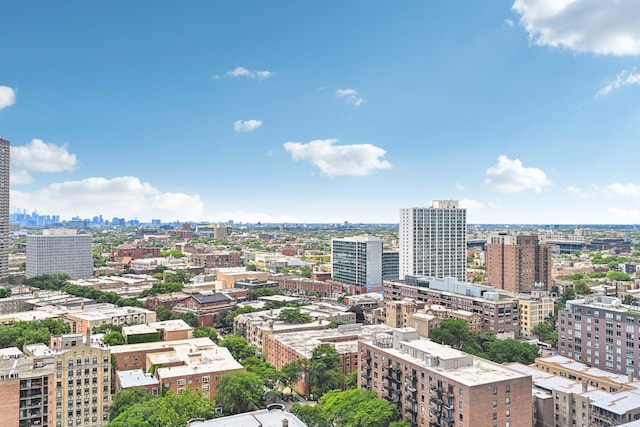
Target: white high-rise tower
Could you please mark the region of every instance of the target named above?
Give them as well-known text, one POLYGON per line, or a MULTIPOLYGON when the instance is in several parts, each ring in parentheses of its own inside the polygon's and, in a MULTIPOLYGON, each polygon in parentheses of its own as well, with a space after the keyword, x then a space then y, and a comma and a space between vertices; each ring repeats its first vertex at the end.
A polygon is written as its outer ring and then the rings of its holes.
POLYGON ((453 277, 461 281, 466 281, 466 209, 459 208, 457 200, 433 200, 429 208, 405 208, 400 210, 399 232, 400 254, 399 258, 400 266, 400 279, 404 279, 405 275, 418 276, 425 276, 437 278, 453 277))

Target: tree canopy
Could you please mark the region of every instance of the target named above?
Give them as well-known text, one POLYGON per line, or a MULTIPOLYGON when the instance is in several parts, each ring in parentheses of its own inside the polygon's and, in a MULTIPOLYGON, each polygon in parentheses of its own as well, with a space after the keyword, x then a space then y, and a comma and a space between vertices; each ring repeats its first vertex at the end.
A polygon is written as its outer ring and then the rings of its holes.
POLYGON ((299 308, 283 308, 279 314, 278 319, 286 323, 291 324, 296 324, 311 323, 312 319, 310 315, 305 312, 301 312, 299 308))
POLYGON ((243 371, 239 371, 226 374, 221 377, 218 382, 218 389, 214 397, 217 404, 221 406, 225 412, 234 414, 248 411, 254 407, 258 407, 261 404, 263 392, 263 381, 256 373, 243 371))
POLYGON ((330 390, 339 389, 343 387, 345 378, 342 372, 342 366, 341 359, 338 353, 334 348, 327 344, 323 344, 313 349, 309 364, 309 375, 311 388, 311 392, 316 396, 321 396, 330 390))
POLYGON ((354 389, 344 391, 334 390, 327 392, 316 406, 303 406, 295 403, 290 411, 295 414, 310 427, 391 427, 401 427, 410 425, 405 421, 400 421, 400 414, 396 405, 383 399, 379 399, 375 392, 368 390, 354 389))
POLYGON ((17 347, 21 349, 26 344, 42 343, 49 344, 51 335, 58 335, 70 332, 70 326, 61 319, 44 319, 40 321, 26 322, 18 322, 8 325, 0 325, 0 348, 17 347))
POLYGON ((498 363, 511 362, 519 362, 525 364, 531 364, 539 354, 537 347, 529 344, 512 339, 501 340, 497 339, 494 331, 484 331, 479 333, 470 330, 466 321, 462 319, 447 319, 431 331, 430 337, 433 341, 448 345, 474 355, 491 360, 498 363))
POLYGON ((215 408, 209 399, 201 390, 193 389, 187 389, 177 394, 171 391, 160 397, 153 397, 146 399, 135 391, 130 395, 123 395, 122 400, 128 396, 139 399, 126 407, 126 402, 118 400, 118 415, 109 422, 108 427, 184 427, 190 418, 201 418, 208 419, 216 417, 215 408))

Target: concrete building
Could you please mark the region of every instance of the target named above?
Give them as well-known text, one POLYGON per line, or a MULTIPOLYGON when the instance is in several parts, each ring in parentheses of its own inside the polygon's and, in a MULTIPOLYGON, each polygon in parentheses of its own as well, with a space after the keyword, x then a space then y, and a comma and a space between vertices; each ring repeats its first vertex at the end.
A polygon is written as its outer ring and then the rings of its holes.
POLYGON ((532 376, 532 396, 534 411, 534 427, 545 427, 549 426, 560 427, 610 427, 640 422, 640 382, 631 376, 615 374, 577 362, 572 359, 557 355, 537 358, 534 366, 527 366, 517 363, 507 364, 509 368, 532 376))
POLYGON ((89 308, 84 306, 71 310, 67 311, 64 317, 66 323, 70 324, 71 332, 86 335, 89 328, 92 332, 98 326, 105 324, 123 325, 139 325, 157 321, 155 311, 139 307, 120 307, 110 304, 95 304, 89 308))
POLYGON ((54 357, 55 385, 52 383, 48 386, 55 391, 55 398, 50 401, 50 407, 55 403, 55 417, 50 420, 50 426, 55 419, 55 427, 70 426, 102 426, 108 424, 111 401, 111 386, 112 374, 109 349, 84 345, 80 340, 77 347, 59 353, 54 357))
POLYGON ((39 235, 28 235, 26 242, 26 279, 46 274, 67 274, 71 279, 84 278, 89 278, 93 276, 92 237, 88 234, 78 234, 76 229, 46 229, 39 235))
POLYGON ((521 334, 525 336, 530 336, 533 329, 538 325, 542 323, 554 313, 555 298, 547 294, 534 292, 530 295, 523 295, 518 299, 520 318, 520 326, 521 334))
POLYGON ((520 327, 518 299, 491 287, 457 281, 452 278, 440 279, 406 276, 405 283, 388 281, 384 281, 384 289, 385 301, 401 301, 408 298, 418 303, 422 302, 442 306, 449 310, 461 310, 482 316, 482 330, 494 330, 501 336, 516 338, 520 337, 520 327))
POLYGON ((624 375, 631 371, 636 376, 640 376, 640 354, 637 350, 640 346, 640 307, 624 305, 616 297, 599 296, 567 301, 565 308, 558 311, 558 350, 559 354, 604 370, 624 375))
POLYGON ((459 208, 458 201, 452 200, 434 200, 430 207, 405 208, 400 210, 399 233, 399 277, 401 281, 406 275, 419 276, 427 276, 440 278, 453 277, 461 281, 466 281, 466 209, 459 208))
POLYGON ((358 378, 359 387, 375 391, 380 397, 397 404, 403 417, 414 426, 484 426, 503 426, 507 427, 530 426, 532 421, 531 376, 420 337, 414 328, 403 328, 393 330, 393 336, 379 334, 373 338, 361 339, 358 346, 360 374, 358 378))
POLYGON ((515 293, 529 293, 533 291, 537 284, 543 284, 545 288, 550 286, 552 269, 551 246, 540 242, 537 235, 515 235, 504 233, 491 233, 487 238, 485 258, 486 277, 493 288, 503 289, 515 293))
POLYGON ((382 284, 382 254, 383 242, 381 238, 373 236, 357 236, 352 237, 332 239, 331 245, 332 257, 332 279, 347 285, 359 287, 364 290, 368 287, 373 286, 378 286, 382 284))
MULTIPOLYGON (((373 325, 352 324, 340 326, 336 329, 310 330, 269 335, 265 336, 265 347, 266 361, 274 366, 279 370, 286 365, 300 359, 310 360, 314 349, 321 345, 328 345, 335 349, 341 361, 342 374, 347 376, 352 372, 357 370, 358 362, 358 340, 362 338, 373 337, 379 334, 390 334, 393 329, 385 325, 373 325)), ((297 386, 297 391, 308 396, 311 390, 308 377, 305 373, 297 386)))
POLYGON ((9 224, 10 190, 10 142, 0 137, 0 284, 8 282, 8 268, 9 246, 9 224))

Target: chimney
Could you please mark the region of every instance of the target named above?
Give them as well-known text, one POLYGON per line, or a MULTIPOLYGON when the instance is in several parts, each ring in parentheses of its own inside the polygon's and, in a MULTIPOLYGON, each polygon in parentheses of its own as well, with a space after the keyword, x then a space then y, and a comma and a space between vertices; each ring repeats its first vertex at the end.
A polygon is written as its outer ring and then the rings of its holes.
POLYGON ((627 372, 628 378, 628 382, 630 383, 634 381, 633 370, 628 370, 627 372))
POLYGON ((283 419, 282 422, 282 427, 288 427, 289 423, 287 419, 283 419))
POLYGON ((582 392, 584 393, 588 391, 588 381, 586 380, 582 380, 582 392))

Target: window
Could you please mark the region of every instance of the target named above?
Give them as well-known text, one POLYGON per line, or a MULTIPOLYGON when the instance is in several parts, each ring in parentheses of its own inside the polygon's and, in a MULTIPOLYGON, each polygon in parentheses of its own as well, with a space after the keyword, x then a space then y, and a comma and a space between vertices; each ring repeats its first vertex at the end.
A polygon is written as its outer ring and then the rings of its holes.
POLYGON ((497 395, 497 387, 493 387, 493 389, 492 393, 494 396, 497 395))
POLYGON ((185 379, 181 379, 177 380, 177 386, 182 386, 186 384, 186 383, 185 379))

